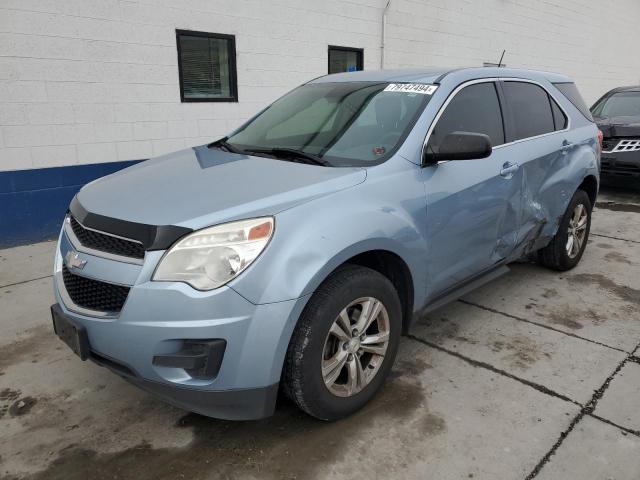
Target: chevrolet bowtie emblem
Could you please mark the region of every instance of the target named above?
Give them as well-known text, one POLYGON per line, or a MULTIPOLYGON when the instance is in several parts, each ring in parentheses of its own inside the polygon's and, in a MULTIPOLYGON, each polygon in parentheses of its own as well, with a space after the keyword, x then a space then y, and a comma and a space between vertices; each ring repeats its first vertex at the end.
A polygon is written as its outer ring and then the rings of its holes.
POLYGON ((82 270, 88 261, 80 259, 78 253, 70 251, 68 251, 65 257, 65 262, 68 267, 82 270))

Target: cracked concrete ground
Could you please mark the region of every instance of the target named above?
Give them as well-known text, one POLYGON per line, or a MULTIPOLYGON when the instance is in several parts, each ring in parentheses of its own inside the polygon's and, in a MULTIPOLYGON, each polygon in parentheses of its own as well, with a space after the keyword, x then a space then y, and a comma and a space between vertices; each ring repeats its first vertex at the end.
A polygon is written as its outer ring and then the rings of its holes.
POLYGON ((404 337, 392 377, 373 403, 351 418, 332 424, 320 423, 303 414, 282 400, 274 417, 263 421, 235 423, 200 417, 164 404, 94 364, 81 362, 51 332, 48 308, 53 301, 50 274, 54 244, 50 242, 0 251, 0 478, 57 479, 302 478, 573 479, 640 479, 640 210, 640 194, 604 190, 594 213, 591 241, 581 263, 575 270, 559 274, 532 264, 515 264, 508 275, 421 320, 408 337, 404 337))

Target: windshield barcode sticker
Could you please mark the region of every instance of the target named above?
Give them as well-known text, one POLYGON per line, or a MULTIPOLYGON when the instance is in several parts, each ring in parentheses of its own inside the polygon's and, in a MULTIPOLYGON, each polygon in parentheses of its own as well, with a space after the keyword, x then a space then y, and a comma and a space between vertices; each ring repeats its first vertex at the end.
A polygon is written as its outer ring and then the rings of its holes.
POLYGON ((395 92, 412 93, 417 93, 429 95, 433 94, 437 88, 437 85, 421 84, 389 84, 383 91, 395 92))

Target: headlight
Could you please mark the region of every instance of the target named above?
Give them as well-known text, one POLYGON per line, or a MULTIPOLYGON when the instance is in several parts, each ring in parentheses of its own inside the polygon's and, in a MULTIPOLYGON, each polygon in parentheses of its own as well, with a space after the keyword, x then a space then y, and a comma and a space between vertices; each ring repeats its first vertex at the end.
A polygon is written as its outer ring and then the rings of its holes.
POLYGON ((212 290, 227 283, 238 275, 252 263, 266 247, 273 233, 275 220, 271 217, 264 217, 218 225, 191 233, 172 246, 162 258, 153 276, 153 281, 177 281, 184 282, 199 290, 212 290))

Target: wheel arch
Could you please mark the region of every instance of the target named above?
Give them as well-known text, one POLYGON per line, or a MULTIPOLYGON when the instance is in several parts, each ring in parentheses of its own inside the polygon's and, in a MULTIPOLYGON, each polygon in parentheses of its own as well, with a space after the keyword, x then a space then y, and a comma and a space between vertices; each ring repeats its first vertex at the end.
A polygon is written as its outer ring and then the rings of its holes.
POLYGON ((387 250, 371 250, 358 254, 346 260, 342 265, 347 264, 357 265, 373 269, 383 275, 392 283, 398 294, 402 307, 402 320, 403 332, 407 331, 411 321, 413 313, 414 295, 414 284, 411 272, 407 264, 399 255, 387 250))
POLYGON ((309 282, 304 290, 304 295, 298 299, 298 306, 291 315, 288 327, 282 334, 280 345, 281 353, 279 360, 274 366, 281 372, 284 367, 284 356, 287 350, 293 334, 302 313, 312 295, 325 280, 338 269, 347 264, 354 264, 370 268, 379 272, 390 280, 398 292, 402 307, 402 320, 403 334, 409 328, 414 311, 415 304, 421 300, 416 292, 420 292, 419 278, 416 271, 412 270, 411 264, 389 239, 381 239, 377 241, 369 240, 350 246, 332 257, 316 274, 309 282))
POLYGON ((419 292, 426 293, 426 288, 420 280, 420 271, 411 265, 416 263, 407 261, 413 253, 404 251, 401 245, 391 239, 379 238, 361 242, 346 248, 332 257, 310 280, 304 290, 305 294, 311 294, 333 273, 344 264, 354 264, 370 268, 379 272, 390 280, 398 292, 403 308, 403 327, 411 318, 416 304, 424 300, 419 292))
POLYGON ((584 178, 582 182, 577 188, 586 192, 589 198, 593 208, 596 202, 598 191, 598 182, 597 178, 593 175, 589 175, 584 178))

